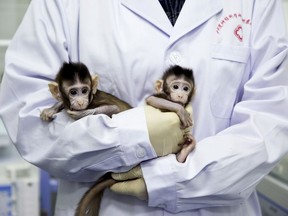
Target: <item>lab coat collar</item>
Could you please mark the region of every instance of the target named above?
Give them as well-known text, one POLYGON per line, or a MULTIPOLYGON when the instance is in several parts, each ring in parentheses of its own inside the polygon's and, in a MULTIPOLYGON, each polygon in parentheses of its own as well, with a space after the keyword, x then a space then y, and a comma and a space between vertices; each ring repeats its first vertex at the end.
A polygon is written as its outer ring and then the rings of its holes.
POLYGON ((181 37, 199 26, 205 22, 213 16, 218 13, 223 9, 221 0, 190 0, 186 0, 180 13, 175 24, 172 35, 170 37, 171 42, 175 41, 181 37))
POLYGON ((186 0, 174 27, 174 29, 169 20, 161 6, 158 0, 145 0, 141 1, 133 0, 121 0, 122 5, 123 5, 155 26, 170 36, 170 43, 174 42, 181 37, 194 29, 222 10, 222 4, 221 0, 203 0, 199 1, 193 0, 186 0))
POLYGON ((139 16, 151 23, 158 28, 167 34, 170 35, 171 31, 172 31, 173 27, 170 22, 161 5, 158 1, 159 0, 143 0, 139 1, 135 0, 121 0, 122 5, 123 5, 135 13, 139 16))

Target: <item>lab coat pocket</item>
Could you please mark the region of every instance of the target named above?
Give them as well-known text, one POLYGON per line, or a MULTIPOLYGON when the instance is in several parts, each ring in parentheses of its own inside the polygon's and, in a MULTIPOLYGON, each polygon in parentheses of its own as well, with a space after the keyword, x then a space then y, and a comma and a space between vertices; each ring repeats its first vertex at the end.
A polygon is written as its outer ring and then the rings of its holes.
POLYGON ((247 64, 250 54, 250 47, 228 45, 214 44, 211 48, 211 64, 209 64, 209 77, 211 86, 210 97, 210 101, 211 111, 214 116, 218 118, 230 118, 233 110, 234 105, 237 100, 237 96, 239 96, 239 91, 241 88, 241 82, 243 78, 247 64))

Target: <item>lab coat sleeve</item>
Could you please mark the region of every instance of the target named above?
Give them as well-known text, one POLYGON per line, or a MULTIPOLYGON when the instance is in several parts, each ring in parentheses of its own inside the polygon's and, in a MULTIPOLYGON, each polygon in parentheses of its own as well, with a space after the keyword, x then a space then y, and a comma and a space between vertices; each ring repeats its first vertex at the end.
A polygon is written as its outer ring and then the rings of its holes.
MULTIPOLYGON (((33 0, 26 14, 9 47, 6 55, 5 72, 2 82, 0 100, 0 114, 12 141, 23 158, 33 164, 48 171, 55 177, 76 181, 94 181, 105 172, 126 170, 142 161, 157 156, 149 142, 144 111, 143 108, 136 108, 114 116, 110 118, 104 115, 95 115, 83 118, 77 121, 71 120, 65 112, 59 113, 53 122, 45 122, 40 119, 40 111, 56 103, 48 90, 48 83, 53 80, 63 61, 69 61, 71 52, 70 45, 70 37, 66 18, 65 7, 60 0, 33 0)), ((80 1, 71 1, 69 8, 80 1)))
POLYGON ((281 17, 282 13, 281 1, 261 1, 256 1, 252 30, 251 47, 251 72, 249 80, 243 86, 243 95, 241 101, 235 105, 231 121, 231 126, 212 137, 208 137, 198 142, 195 150, 189 156, 185 163, 179 165, 173 155, 142 163, 141 165, 149 196, 149 206, 156 206, 174 212, 210 207, 239 205, 247 199, 255 189, 256 184, 266 175, 288 150, 288 75, 287 42, 284 19, 281 17), (262 4, 267 2, 267 5, 262 4))

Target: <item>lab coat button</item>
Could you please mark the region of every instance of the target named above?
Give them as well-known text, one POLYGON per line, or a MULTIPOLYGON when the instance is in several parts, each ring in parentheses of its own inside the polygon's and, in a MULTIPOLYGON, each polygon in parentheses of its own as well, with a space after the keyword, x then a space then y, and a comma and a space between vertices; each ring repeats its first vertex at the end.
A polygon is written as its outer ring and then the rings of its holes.
POLYGON ((143 158, 146 154, 146 153, 145 149, 141 148, 139 148, 136 153, 137 157, 139 158, 143 158))
POLYGON ((169 57, 169 58, 171 62, 171 63, 175 64, 179 64, 182 60, 181 54, 177 52, 172 52, 169 57))

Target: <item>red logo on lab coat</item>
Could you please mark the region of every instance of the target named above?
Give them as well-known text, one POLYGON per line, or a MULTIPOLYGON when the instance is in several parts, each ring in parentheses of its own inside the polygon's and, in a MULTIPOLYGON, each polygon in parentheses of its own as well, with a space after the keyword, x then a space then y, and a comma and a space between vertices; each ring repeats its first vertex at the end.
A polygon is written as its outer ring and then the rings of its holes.
POLYGON ((243 29, 241 25, 238 25, 234 30, 234 34, 238 39, 241 43, 243 40, 243 29))
POLYGON ((243 40, 243 30, 242 25, 248 26, 246 25, 252 25, 252 23, 250 19, 248 18, 244 18, 241 13, 233 13, 235 14, 230 14, 223 17, 221 19, 217 25, 216 29, 216 33, 219 34, 221 34, 222 29, 230 22, 234 20, 235 21, 237 21, 238 25, 234 30, 234 34, 237 38, 238 40, 242 42, 243 40))

